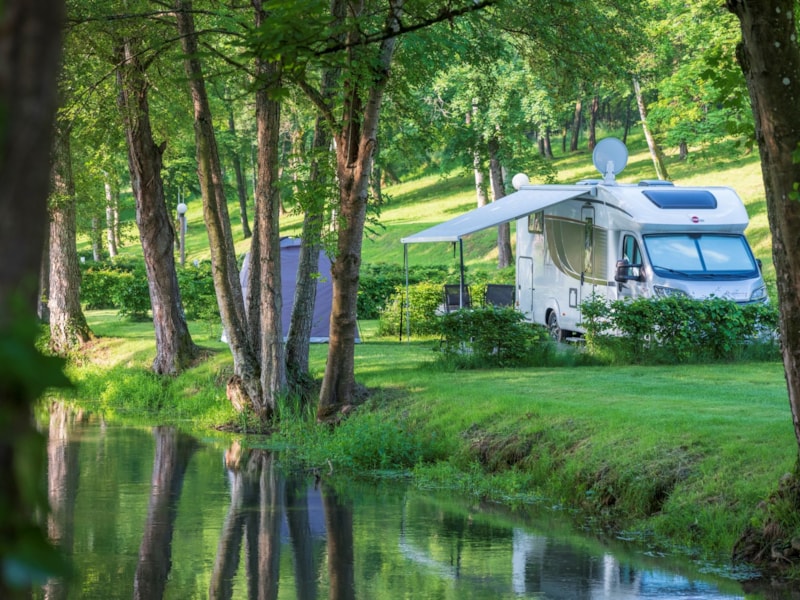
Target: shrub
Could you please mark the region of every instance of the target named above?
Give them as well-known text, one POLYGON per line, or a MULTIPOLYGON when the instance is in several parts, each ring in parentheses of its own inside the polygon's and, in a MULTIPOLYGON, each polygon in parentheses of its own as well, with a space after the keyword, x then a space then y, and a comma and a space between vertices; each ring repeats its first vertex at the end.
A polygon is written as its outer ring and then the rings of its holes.
POLYGON ((387 305, 380 313, 380 320, 377 334, 388 336, 392 335, 405 334, 407 325, 406 320, 407 317, 411 335, 429 335, 438 333, 439 329, 438 325, 439 317, 436 313, 443 301, 443 289, 441 284, 433 283, 420 283, 409 286, 408 291, 409 305, 408 318, 406 312, 406 291, 404 286, 397 286, 387 305))
POLYGON ((440 322, 442 361, 461 367, 490 366, 506 367, 517 366, 529 366, 547 364, 554 351, 554 345, 544 327, 524 322, 524 314, 512 308, 501 308, 488 306, 456 311, 443 315, 440 322))
POLYGON ((186 318, 191 320, 218 321, 220 318, 211 269, 210 261, 204 261, 197 264, 178 269, 177 273, 182 302, 186 318))
POLYGON ((118 309, 120 316, 126 317, 136 320, 145 320, 151 307, 147 278, 143 268, 133 272, 122 272, 117 274, 117 280, 112 293, 113 303, 118 309))
MULTIPOLYGON (((359 287, 357 303, 357 313, 360 319, 379 319, 382 312, 388 305, 398 288, 405 288, 406 278, 404 266, 385 263, 375 263, 362 266, 359 278, 359 287)), ((448 269, 442 266, 416 267, 409 267, 408 278, 409 285, 425 282, 439 282, 442 286, 448 278, 448 269)))
POLYGON ((777 311, 773 306, 762 304, 740 305, 733 301, 717 298, 702 300, 679 297, 607 301, 596 296, 581 304, 583 321, 589 352, 612 357, 622 362, 673 363, 730 360, 746 355, 751 358, 773 356, 777 348, 776 330, 778 319, 777 311))

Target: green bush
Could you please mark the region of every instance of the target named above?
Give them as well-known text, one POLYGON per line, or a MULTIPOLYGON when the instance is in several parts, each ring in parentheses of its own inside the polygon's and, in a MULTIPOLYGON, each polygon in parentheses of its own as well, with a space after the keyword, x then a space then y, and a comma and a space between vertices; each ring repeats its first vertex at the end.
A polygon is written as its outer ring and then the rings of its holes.
POLYGON ((776 358, 778 311, 770 304, 740 305, 733 301, 717 298, 698 300, 682 297, 606 301, 598 297, 593 297, 582 304, 582 325, 586 331, 587 346, 590 352, 608 357, 617 362, 672 363, 731 360, 743 357, 756 358, 776 358))
POLYGON ((120 315, 135 320, 145 320, 151 307, 147 277, 143 269, 132 272, 122 272, 117 274, 117 280, 112 293, 113 302, 120 315))
POLYGON ((512 308, 502 308, 489 306, 451 312, 442 316, 440 320, 440 330, 442 341, 440 348, 442 361, 459 367, 494 366, 499 367, 530 366, 547 364, 554 353, 554 345, 544 327, 524 322, 524 314, 512 308))
POLYGON ((388 304, 380 313, 378 334, 386 336, 405 334, 409 324, 411 335, 430 335, 438 333, 439 329, 437 311, 443 302, 443 288, 441 284, 435 283, 417 283, 408 287, 409 311, 407 316, 406 309, 406 291, 404 286, 398 286, 391 297, 388 304))
MULTIPOLYGON (((379 319, 382 312, 388 305, 398 288, 405 287, 406 279, 404 266, 385 263, 363 264, 359 277, 359 287, 357 303, 357 314, 360 319, 379 319)), ((425 282, 439 282, 442 286, 448 278, 448 269, 443 266, 409 266, 408 279, 409 285, 425 282)))
POLYGON ((219 310, 211 270, 211 265, 209 261, 204 261, 197 264, 177 269, 178 279, 182 302, 186 318, 190 320, 216 321, 220 319, 219 310))

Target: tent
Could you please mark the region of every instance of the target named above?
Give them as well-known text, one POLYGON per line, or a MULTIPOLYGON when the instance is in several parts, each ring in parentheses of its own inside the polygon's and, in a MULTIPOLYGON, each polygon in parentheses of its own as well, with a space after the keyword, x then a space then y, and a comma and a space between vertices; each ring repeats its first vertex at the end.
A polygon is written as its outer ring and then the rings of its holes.
MULTIPOLYGON (((331 263, 324 251, 320 251, 316 297, 311 335, 311 343, 327 343, 329 339, 329 333, 330 313, 332 301, 332 288, 331 263)), ((301 243, 300 238, 282 238, 280 243, 281 253, 281 286, 283 307, 281 316, 284 340, 288 335, 297 277, 297 270, 299 262, 301 243)), ((247 279, 249 267, 249 251, 245 256, 240 274, 240 279, 245 297, 247 296, 247 279)), ((356 342, 360 342, 358 332, 356 336, 356 342)))

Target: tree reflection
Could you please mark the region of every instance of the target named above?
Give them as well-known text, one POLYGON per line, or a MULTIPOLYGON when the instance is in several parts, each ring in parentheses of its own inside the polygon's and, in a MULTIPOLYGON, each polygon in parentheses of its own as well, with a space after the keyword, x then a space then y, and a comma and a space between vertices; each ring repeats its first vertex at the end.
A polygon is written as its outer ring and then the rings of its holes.
POLYGON ((134 582, 134 600, 153 600, 162 598, 167 579, 171 566, 171 544, 174 524, 185 472, 192 454, 197 446, 195 439, 170 427, 157 427, 152 431, 156 441, 156 446, 147 518, 139 552, 139 557, 134 582))
POLYGON ((286 492, 286 510, 287 520, 294 558, 295 577, 298 600, 316 600, 317 592, 312 535, 308 506, 307 482, 304 478, 295 474, 288 477, 285 488, 286 492))
POLYGON ((334 600, 351 600, 355 599, 353 536, 353 511, 351 506, 343 503, 335 489, 325 485, 323 494, 327 535, 328 569, 330 585, 329 599, 334 600))
POLYGON ((283 501, 283 481, 277 472, 273 454, 262 450, 244 451, 236 441, 225 453, 225 461, 231 487, 231 503, 223 526, 212 576, 209 595, 212 600, 232 598, 233 583, 238 567, 242 538, 245 537, 245 560, 248 598, 262 600, 277 599, 279 575, 280 543, 280 529, 283 501))
MULTIPOLYGON (((65 403, 55 402, 50 405, 49 429, 47 446, 48 468, 48 495, 51 511, 48 517, 48 535, 50 540, 66 557, 72 554, 74 535, 74 522, 73 518, 79 478, 78 458, 79 450, 79 437, 74 431, 74 424, 83 420, 85 414, 75 411, 65 403)), ((50 579, 44 587, 44 597, 48 600, 58 600, 67 597, 68 587, 62 579, 50 579)))

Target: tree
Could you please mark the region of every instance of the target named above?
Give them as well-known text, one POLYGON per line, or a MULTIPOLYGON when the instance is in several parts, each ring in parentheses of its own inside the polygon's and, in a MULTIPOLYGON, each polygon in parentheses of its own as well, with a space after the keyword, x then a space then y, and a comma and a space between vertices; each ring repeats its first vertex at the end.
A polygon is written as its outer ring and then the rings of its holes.
POLYGON ((58 361, 44 357, 35 350, 37 293, 47 218, 47 202, 54 119, 57 102, 57 78, 61 58, 64 3, 58 0, 7 0, 0 8, 0 101, 4 108, 4 118, 0 124, 0 251, 4 257, 15 257, 0 264, 0 404, 3 408, 0 429, 0 497, 3 509, 0 513, 0 560, 4 567, 16 562, 19 576, 12 580, 8 568, 0 570, 0 597, 11 599, 27 597, 34 574, 56 571, 60 564, 56 554, 47 544, 41 526, 41 517, 48 511, 41 487, 44 476, 40 463, 44 450, 43 438, 33 427, 32 404, 48 386, 66 383, 58 361))
POLYGON ((177 26, 184 55, 184 65, 193 105, 197 171, 203 206, 204 219, 208 233, 213 279, 220 314, 234 362, 234 374, 228 385, 229 398, 238 406, 250 406, 257 415, 266 416, 262 395, 258 357, 252 345, 252 339, 248 332, 248 323, 228 212, 223 180, 223 174, 203 71, 198 53, 198 46, 191 0, 175 0, 177 26))
MULTIPOLYGON (((800 145, 800 119, 797 114, 796 101, 800 94, 800 48, 797 43, 796 4, 794 0, 727 0, 726 6, 740 20, 742 40, 737 49, 737 55, 747 82, 755 124, 755 135, 760 153, 768 216, 770 226, 780 312, 780 333, 789 400, 796 440, 800 452, 800 296, 797 292, 800 287, 800 204, 797 191, 800 180, 800 164, 798 152, 800 145)), ((765 546, 769 548, 775 542, 764 529, 765 546)), ((793 477, 800 478, 800 454, 793 477)), ((799 500, 795 497, 790 499, 797 511, 799 500)), ((796 490, 796 483, 784 487, 796 490)))
POLYGON ((80 273, 76 245, 76 199, 72 173, 69 124, 60 121, 56 129, 51 175, 53 183, 50 217, 49 272, 49 288, 48 301, 51 351, 64 355, 91 340, 93 336, 81 307, 79 294, 80 288, 80 273))
MULTIPOLYGON (((251 322, 250 331, 258 339, 251 339, 252 346, 260 351, 261 383, 265 416, 269 416, 275 408, 277 400, 285 391, 287 383, 281 315, 282 306, 280 264, 280 199, 278 182, 280 103, 275 94, 282 77, 282 62, 268 57, 256 56, 256 67, 257 178, 254 192, 255 200, 254 233, 250 254, 248 315, 251 322)), ((268 27, 270 16, 261 0, 252 0, 256 28, 268 27)))
POLYGON ((175 235, 171 219, 167 212, 161 175, 162 157, 167 143, 155 144, 150 123, 148 97, 149 82, 145 74, 147 64, 141 60, 134 37, 118 39, 116 50, 117 78, 119 85, 119 104, 125 125, 131 182, 136 202, 136 218, 143 250, 156 336, 156 355, 152 367, 157 374, 175 374, 184 369, 198 355, 198 350, 191 338, 181 304, 173 251, 175 235))

